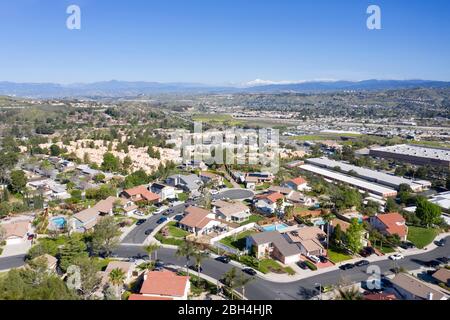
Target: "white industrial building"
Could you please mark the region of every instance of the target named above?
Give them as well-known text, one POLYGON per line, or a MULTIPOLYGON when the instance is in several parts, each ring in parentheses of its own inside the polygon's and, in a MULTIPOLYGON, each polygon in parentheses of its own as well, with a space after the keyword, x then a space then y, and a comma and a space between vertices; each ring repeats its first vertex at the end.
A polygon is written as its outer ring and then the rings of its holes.
POLYGON ((400 185, 405 184, 409 186, 415 192, 420 192, 431 187, 431 182, 422 180, 411 180, 381 172, 348 164, 344 162, 332 160, 325 158, 315 158, 306 160, 307 163, 312 164, 316 166, 325 168, 336 171, 338 167, 340 172, 347 174, 352 173, 353 176, 363 179, 369 182, 373 182, 382 185, 399 190, 400 185))

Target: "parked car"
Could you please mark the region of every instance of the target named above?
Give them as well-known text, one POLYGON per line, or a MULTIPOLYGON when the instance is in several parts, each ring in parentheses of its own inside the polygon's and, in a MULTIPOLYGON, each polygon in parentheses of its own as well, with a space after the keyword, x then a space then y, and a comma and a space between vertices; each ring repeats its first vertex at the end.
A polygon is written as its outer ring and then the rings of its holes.
POLYGON ((404 256, 400 254, 395 254, 390 256, 389 255, 389 259, 394 261, 398 261, 399 260, 404 259, 404 256))
POLYGON ((155 262, 155 267, 164 267, 165 264, 164 263, 161 259, 157 259, 155 262))
POLYGON ((416 248, 414 244, 410 242, 406 241, 404 243, 403 241, 400 245, 401 248, 406 250, 411 249, 412 249, 416 248))
POLYGON ((362 260, 355 263, 356 268, 357 267, 360 267, 369 265, 371 263, 367 260, 362 260))
POLYGON ((138 226, 143 224, 147 221, 145 219, 141 219, 137 221, 136 224, 138 226))
POLYGON ((153 229, 148 229, 145 231, 145 235, 147 235, 147 236, 151 234, 153 231, 153 229))
POLYGON ((365 247, 365 248, 361 250, 360 255, 365 258, 368 257, 369 257, 374 254, 375 254, 375 250, 371 247, 365 247))
POLYGON ((329 261, 327 257, 323 256, 319 256, 320 262, 323 263, 327 263, 329 261))
POLYGON ((438 241, 435 241, 435 244, 439 247, 444 247, 446 243, 446 239, 442 239, 438 241))
POLYGON ((321 262, 320 258, 314 255, 311 255, 307 257, 309 258, 309 259, 315 263, 316 263, 316 264, 321 262))
POLYGON ((354 268, 355 266, 354 264, 348 263, 346 264, 345 264, 341 266, 340 267, 341 270, 349 270, 354 268))
POLYGON ((258 275, 257 274, 257 273, 254 269, 250 268, 247 268, 243 269, 243 272, 248 274, 252 276, 258 275))
POLYGON ((307 265, 304 261, 300 261, 298 262, 297 263, 297 264, 300 268, 304 270, 308 270, 309 269, 307 265))
POLYGON ((218 190, 210 190, 210 194, 212 195, 216 195, 220 193, 219 192, 218 190))
POLYGON ((165 217, 160 217, 162 218, 158 219, 156 223, 159 224, 161 224, 167 221, 168 219, 165 217))
POLYGON ((158 209, 153 213, 157 215, 162 213, 168 209, 168 208, 167 206, 163 206, 158 209))
POLYGON ((231 260, 231 258, 227 256, 221 256, 215 259, 218 261, 226 264, 228 264, 231 260))

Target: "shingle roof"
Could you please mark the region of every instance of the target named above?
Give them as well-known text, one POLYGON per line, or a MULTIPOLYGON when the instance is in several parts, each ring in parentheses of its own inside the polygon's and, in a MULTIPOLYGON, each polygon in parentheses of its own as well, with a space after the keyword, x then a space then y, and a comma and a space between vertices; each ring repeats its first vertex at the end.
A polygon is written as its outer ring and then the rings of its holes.
POLYGON ((250 236, 255 244, 260 245, 269 243, 273 243, 281 254, 286 257, 298 254, 301 254, 301 252, 297 245, 289 243, 279 232, 275 231, 265 232, 254 234, 250 236))
POLYGON ((20 238, 24 237, 27 233, 29 229, 30 223, 29 221, 17 221, 15 222, 8 223, 2 225, 5 230, 5 238, 16 237, 20 237, 20 238))
POLYGON ((208 224, 208 222, 213 220, 207 217, 210 213, 211 212, 202 208, 191 206, 185 210, 186 215, 180 222, 180 224, 182 224, 192 228, 202 228, 208 224))
POLYGON ((403 273, 399 273, 390 281, 395 285, 409 292, 415 296, 424 300, 429 300, 429 295, 432 294, 433 296, 433 300, 440 300, 446 296, 442 293, 431 287, 426 283, 408 274, 403 273))

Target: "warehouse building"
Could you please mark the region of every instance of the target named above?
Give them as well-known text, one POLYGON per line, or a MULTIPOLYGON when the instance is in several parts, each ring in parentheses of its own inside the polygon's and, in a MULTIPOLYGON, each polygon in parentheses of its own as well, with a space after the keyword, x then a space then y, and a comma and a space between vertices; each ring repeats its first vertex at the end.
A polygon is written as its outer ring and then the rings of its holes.
POLYGON ((373 182, 382 185, 399 190, 400 186, 403 184, 410 186, 411 190, 415 192, 420 192, 430 188, 432 184, 428 181, 419 180, 415 181, 373 170, 352 165, 339 161, 332 160, 325 158, 317 158, 313 159, 308 159, 307 163, 320 167, 336 171, 360 178, 369 182, 373 182))
POLYGON ((301 169, 321 176, 329 180, 337 182, 345 183, 349 185, 358 189, 363 192, 367 192, 370 194, 383 198, 394 197, 397 195, 397 191, 395 189, 384 186, 357 178, 333 171, 309 164, 304 165, 300 166, 301 169))
POLYGON ((387 147, 375 148, 370 150, 370 156, 389 159, 397 160, 417 165, 430 165, 444 167, 450 169, 450 149, 423 147, 424 146, 404 145, 396 145, 387 147))

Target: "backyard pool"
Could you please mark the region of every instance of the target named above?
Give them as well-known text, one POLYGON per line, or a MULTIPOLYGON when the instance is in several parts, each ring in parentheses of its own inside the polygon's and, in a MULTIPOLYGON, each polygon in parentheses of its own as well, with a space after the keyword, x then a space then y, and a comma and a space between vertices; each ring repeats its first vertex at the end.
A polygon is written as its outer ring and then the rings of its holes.
POLYGON ((58 218, 53 218, 51 221, 55 229, 63 229, 66 225, 67 222, 65 218, 63 217, 56 217, 58 218))
POLYGON ((281 231, 289 227, 289 226, 283 223, 279 223, 275 224, 269 225, 262 227, 263 230, 268 232, 269 231, 281 231))

